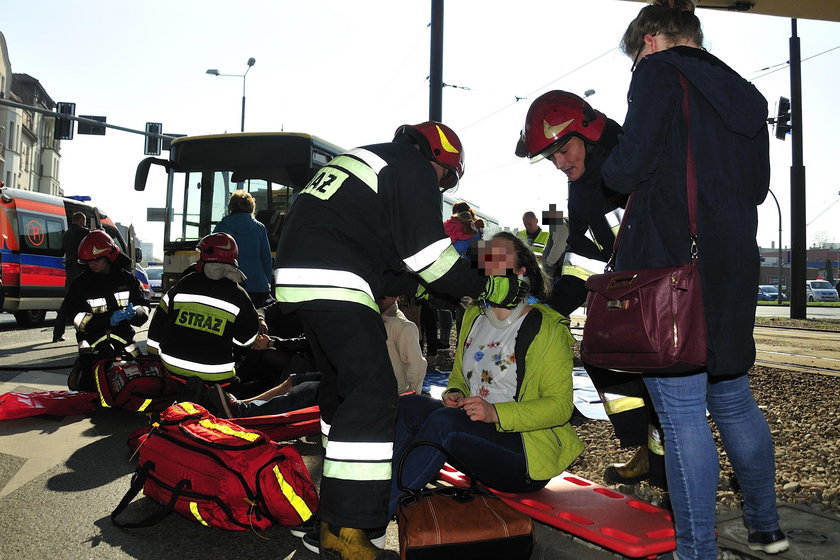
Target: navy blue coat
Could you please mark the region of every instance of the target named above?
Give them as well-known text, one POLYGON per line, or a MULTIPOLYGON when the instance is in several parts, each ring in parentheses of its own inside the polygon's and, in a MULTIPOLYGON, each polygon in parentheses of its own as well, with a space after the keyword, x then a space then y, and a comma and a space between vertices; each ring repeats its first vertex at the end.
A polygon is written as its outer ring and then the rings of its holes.
POLYGON ((717 377, 743 374, 754 364, 755 348, 752 336, 760 261, 756 242, 757 207, 765 199, 769 185, 769 155, 766 101, 757 89, 715 57, 700 49, 680 46, 649 55, 639 63, 633 75, 628 96, 628 111, 621 139, 601 170, 606 184, 615 191, 634 193, 616 256, 615 271, 677 265, 688 261, 690 248, 686 196, 686 127, 682 113, 683 93, 678 76, 681 72, 690 83, 690 127, 698 184, 698 250, 709 341, 708 372, 717 377))

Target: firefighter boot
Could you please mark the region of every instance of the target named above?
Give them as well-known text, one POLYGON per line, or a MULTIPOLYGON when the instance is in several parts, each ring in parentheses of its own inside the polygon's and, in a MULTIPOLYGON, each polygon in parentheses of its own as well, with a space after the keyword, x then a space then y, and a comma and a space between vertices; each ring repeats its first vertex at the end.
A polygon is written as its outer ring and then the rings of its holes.
POLYGON ((648 450, 647 446, 641 446, 627 463, 618 463, 609 465, 605 471, 604 475, 604 479, 607 483, 614 484, 634 484, 649 477, 649 467, 648 450))
POLYGON ((367 531, 360 529, 335 526, 322 522, 320 534, 320 558, 332 560, 396 560, 400 557, 396 552, 377 548, 370 541, 367 531))

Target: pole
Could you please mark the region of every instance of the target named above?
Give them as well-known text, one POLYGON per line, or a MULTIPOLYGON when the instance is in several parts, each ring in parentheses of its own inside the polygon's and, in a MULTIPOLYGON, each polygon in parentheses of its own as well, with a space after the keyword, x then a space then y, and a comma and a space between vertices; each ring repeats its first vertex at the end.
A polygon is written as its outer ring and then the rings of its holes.
POLYGON ((442 118, 442 89, 443 85, 442 78, 443 36, 443 26, 444 0, 432 0, 431 11, 431 35, 430 58, 430 70, 429 85, 430 89, 429 104, 429 120, 441 122, 442 118))
POLYGON ((778 278, 777 282, 778 286, 778 294, 777 299, 778 305, 782 305, 782 283, 783 279, 782 246, 782 215, 780 205, 777 198, 773 192, 768 189, 768 191, 772 196, 777 206, 779 226, 778 231, 778 255, 777 259, 778 263, 778 278))
POLYGON ((790 319, 806 319, 806 305, 805 291, 807 258, 806 251, 806 211, 805 170, 803 159, 802 95, 801 80, 801 64, 800 43, 797 34, 797 18, 792 18, 792 35, 790 39, 791 104, 792 163, 790 170, 791 186, 791 246, 790 319))

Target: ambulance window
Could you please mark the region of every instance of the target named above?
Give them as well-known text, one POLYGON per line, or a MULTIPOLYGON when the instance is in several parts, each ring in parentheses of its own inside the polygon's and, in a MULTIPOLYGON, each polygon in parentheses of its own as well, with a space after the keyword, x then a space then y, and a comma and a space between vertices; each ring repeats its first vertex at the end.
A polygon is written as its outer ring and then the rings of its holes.
POLYGON ((60 220, 28 213, 18 212, 19 228, 22 247, 26 247, 31 253, 63 255, 62 240, 64 228, 60 220))

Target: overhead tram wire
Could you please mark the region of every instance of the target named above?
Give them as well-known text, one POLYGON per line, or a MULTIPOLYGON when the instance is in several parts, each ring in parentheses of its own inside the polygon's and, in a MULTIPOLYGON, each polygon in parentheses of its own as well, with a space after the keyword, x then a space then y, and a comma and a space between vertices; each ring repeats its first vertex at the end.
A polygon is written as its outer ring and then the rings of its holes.
POLYGON ((465 130, 515 105, 521 100, 526 99, 535 93, 539 92, 558 81, 565 78, 609 54, 618 48, 614 47, 564 74, 552 80, 523 96, 515 96, 515 101, 504 106, 481 118, 466 126, 460 128, 460 130, 465 130))
MULTIPOLYGON (((786 61, 781 63, 758 70, 757 72, 761 72, 765 70, 770 70, 762 74, 752 77, 749 81, 751 82, 784 69, 789 66, 790 61, 786 61)), ((836 50, 840 49, 840 45, 834 47, 801 60, 801 63, 836 50)))

